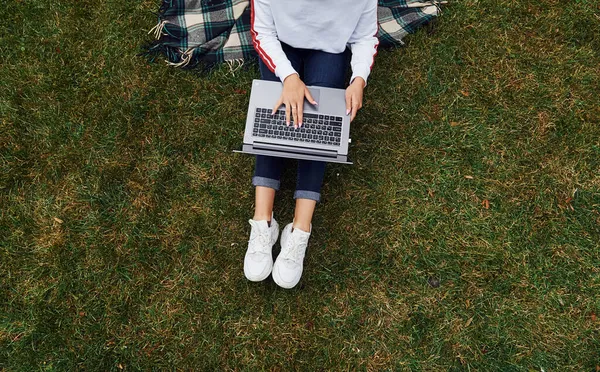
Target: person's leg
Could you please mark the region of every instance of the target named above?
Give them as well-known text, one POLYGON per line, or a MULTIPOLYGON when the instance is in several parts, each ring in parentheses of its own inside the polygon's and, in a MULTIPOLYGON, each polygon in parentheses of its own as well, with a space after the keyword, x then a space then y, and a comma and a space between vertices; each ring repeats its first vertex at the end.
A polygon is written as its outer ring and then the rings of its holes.
POLYGON ((299 160, 296 186, 296 190, 294 196, 296 200, 296 206, 294 214, 294 220, 293 227, 306 232, 311 232, 311 223, 316 204, 320 200, 321 196, 320 191, 324 176, 325 170, 325 163, 320 161, 303 160, 299 160))
MULTIPOLYGON (((295 195, 296 203, 295 215, 293 224, 288 224, 283 230, 281 236, 281 252, 273 266, 272 276, 275 283, 284 288, 292 288, 299 283, 303 270, 303 262, 311 231, 311 223, 316 204, 320 199, 320 192, 325 170, 325 162, 299 160, 298 165, 298 175, 295 195)), ((304 57, 304 83, 308 86, 318 86, 338 88, 343 88, 349 61, 347 53, 335 54, 315 51, 311 51, 304 57)))
MULTIPOLYGON (((249 220, 251 227, 250 237, 248 242, 248 246, 244 260, 244 273, 247 279, 254 281, 261 281, 265 279, 271 274, 273 265, 272 248, 279 236, 279 225, 272 215, 275 192, 279 189, 281 173, 284 165, 284 159, 275 157, 263 156, 257 156, 254 176, 252 182, 255 186, 255 211, 253 219, 249 220)), ((299 52, 290 47, 284 45, 284 49, 296 71, 302 72, 302 67, 299 52)), ((263 80, 279 81, 280 79, 259 59, 261 76, 263 80)))
POLYGON ((344 52, 339 54, 328 53, 323 51, 318 51, 314 50, 309 52, 304 58, 304 81, 307 86, 316 86, 343 89, 345 88, 346 79, 349 68, 350 59, 351 55, 348 49, 344 52))
POLYGON ((284 165, 284 159, 276 157, 257 155, 254 175, 252 179, 252 183, 255 187, 255 210, 253 218, 255 221, 264 220, 270 223, 274 204, 275 192, 279 190, 281 173, 284 165))
POLYGON ((275 192, 279 189, 281 172, 283 167, 283 159, 275 157, 261 156, 257 156, 254 176, 252 182, 255 187, 255 210, 253 218, 249 222, 251 226, 250 237, 248 241, 248 247, 244 259, 244 274, 247 279, 254 282, 261 281, 265 279, 271 274, 273 265, 272 248, 279 236, 279 226, 276 220, 272 216, 273 204, 275 196, 275 192))
MULTIPOLYGON (((275 191, 279 189, 281 172, 284 165, 284 159, 270 156, 257 155, 254 176, 252 182, 255 187, 255 207, 254 220, 265 220, 270 222, 272 214, 275 195, 275 191)), ((282 44, 283 49, 295 70, 301 74, 303 71, 301 52, 285 44, 282 44)), ((263 61, 259 58, 259 68, 262 80, 277 81, 281 80, 271 71, 263 61)))
MULTIPOLYGON (((307 232, 310 232, 311 223, 316 204, 320 199, 320 191, 325 171, 325 163, 321 162, 305 160, 301 160, 298 164, 298 176, 295 196, 296 202, 296 207, 294 221, 294 227, 307 232)), ((312 51, 304 57, 304 81, 307 86, 318 86, 342 89, 344 87, 349 64, 349 55, 348 51, 340 54, 335 54, 319 51, 312 51)))
POLYGON ((316 204, 320 197, 320 189, 323 178, 326 163, 313 161, 299 161, 298 166, 298 170, 297 189, 295 193, 296 205, 294 219, 293 223, 286 225, 283 230, 281 236, 281 251, 273 266, 272 273, 272 277, 276 284, 283 288, 289 289, 295 287, 300 281, 303 271, 303 262, 305 255, 312 228, 311 223, 316 204))

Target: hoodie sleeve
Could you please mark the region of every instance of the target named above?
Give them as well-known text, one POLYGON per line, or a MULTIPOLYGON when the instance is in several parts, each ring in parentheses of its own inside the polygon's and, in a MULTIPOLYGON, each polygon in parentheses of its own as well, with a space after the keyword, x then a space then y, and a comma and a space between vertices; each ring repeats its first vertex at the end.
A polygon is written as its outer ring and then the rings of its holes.
POLYGON ((351 82, 358 76, 362 77, 366 82, 373 65, 379 43, 377 36, 378 27, 377 16, 377 0, 369 0, 348 43, 352 53, 351 65, 352 69, 352 73, 351 82))
POLYGON ((279 77, 282 82, 290 75, 297 73, 286 56, 278 39, 270 5, 270 0, 251 0, 251 34, 254 47, 259 56, 268 68, 279 77))

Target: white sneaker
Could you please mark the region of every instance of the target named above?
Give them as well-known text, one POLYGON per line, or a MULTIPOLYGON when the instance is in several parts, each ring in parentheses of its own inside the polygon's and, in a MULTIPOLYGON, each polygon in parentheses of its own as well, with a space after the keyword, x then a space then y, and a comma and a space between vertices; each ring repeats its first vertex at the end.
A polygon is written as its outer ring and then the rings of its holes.
POLYGON ((245 255, 244 264, 244 273, 247 279, 254 282, 262 281, 268 277, 271 272, 273 267, 272 248, 276 242, 279 234, 279 226, 275 219, 271 217, 271 226, 269 227, 266 220, 257 221, 250 219, 249 222, 252 227, 247 251, 245 255))
POLYGON ((276 284, 283 288, 290 289, 297 285, 302 275, 303 269, 303 262, 308 242, 311 233, 296 229, 292 230, 293 224, 289 223, 284 229, 281 236, 281 251, 274 264, 272 275, 276 284))

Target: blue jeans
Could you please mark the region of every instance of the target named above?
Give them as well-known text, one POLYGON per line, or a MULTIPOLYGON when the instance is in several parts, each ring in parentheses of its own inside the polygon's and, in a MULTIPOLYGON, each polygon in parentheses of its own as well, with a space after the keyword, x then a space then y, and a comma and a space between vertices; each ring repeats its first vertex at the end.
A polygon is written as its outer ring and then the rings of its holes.
MULTIPOLYGON (((321 51, 295 48, 282 43, 283 50, 300 77, 307 86, 318 86, 344 89, 350 59, 348 51, 338 54, 334 54, 321 51)), ((319 202, 321 196, 320 192, 325 172, 325 162, 306 160, 298 160, 296 189, 294 199, 310 199, 319 202)), ((254 176, 252 180, 253 185, 267 187, 278 190, 280 186, 280 177, 285 164, 285 158, 257 155, 254 176)), ((280 81, 278 77, 259 59, 261 76, 263 80, 280 81)))

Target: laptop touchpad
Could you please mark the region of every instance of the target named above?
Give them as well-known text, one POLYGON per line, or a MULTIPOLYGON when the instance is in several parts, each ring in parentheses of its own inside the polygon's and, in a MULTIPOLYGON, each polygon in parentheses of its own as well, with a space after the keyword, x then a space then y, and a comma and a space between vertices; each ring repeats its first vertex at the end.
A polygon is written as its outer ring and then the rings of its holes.
MULTIPOLYGON (((320 90, 318 89, 312 88, 308 88, 312 96, 317 103, 320 103, 320 90)), ((305 98, 304 103, 303 111, 317 111, 317 106, 313 105, 310 103, 305 98)))

